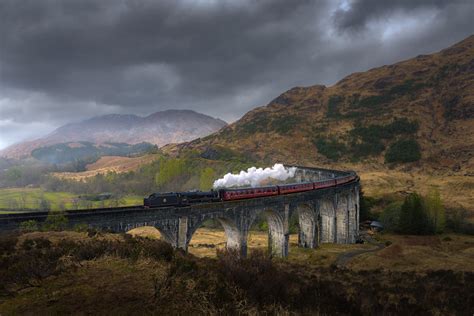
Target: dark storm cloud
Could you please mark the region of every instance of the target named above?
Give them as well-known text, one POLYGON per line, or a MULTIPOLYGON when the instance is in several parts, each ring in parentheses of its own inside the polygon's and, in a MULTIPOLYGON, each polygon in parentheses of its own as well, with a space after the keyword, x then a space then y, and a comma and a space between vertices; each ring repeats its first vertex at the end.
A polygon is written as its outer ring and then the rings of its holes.
POLYGON ((197 6, 185 2, 165 1, 150 2, 134 1, 111 1, 98 7, 97 1, 66 2, 60 1, 34 2, 34 8, 16 0, 4 4, 0 9, 7 17, 2 24, 2 35, 6 40, 2 50, 3 62, 2 76, 11 86, 65 94, 82 98, 87 95, 100 102, 117 104, 127 104, 131 101, 148 104, 161 93, 181 87, 190 94, 225 93, 236 84, 253 77, 249 70, 265 69, 269 58, 277 61, 283 50, 300 45, 301 41, 290 27, 297 28, 299 23, 288 25, 288 18, 308 4, 293 5, 287 1, 262 3, 251 7, 230 4, 207 5, 197 6), (137 94, 141 89, 158 95, 137 94))
MULTIPOLYGON (((53 127, 66 122, 105 113, 128 113, 145 114, 169 108, 189 108, 229 120, 234 120, 253 107, 265 104, 280 93, 296 85, 331 84, 346 74, 443 48, 473 33, 472 21, 474 8, 473 2, 451 1, 271 1, 177 1, 89 0, 73 1, 47 0, 39 1, 17 0, 0 0, 0 130, 25 122, 53 127)), ((0 146, 12 140, 0 134, 0 146)), ((38 136, 37 129, 30 128, 30 136, 38 136)), ((23 131, 18 140, 28 134, 23 131)))
MULTIPOLYGON (((366 24, 373 20, 377 20, 386 18, 397 11, 405 14, 410 12, 419 11, 430 9, 442 9, 450 3, 456 2, 456 0, 452 1, 442 0, 392 0, 388 1, 372 0, 356 0, 351 3, 349 8, 339 8, 334 14, 336 26, 343 30, 358 30, 366 26, 366 24)), ((457 1, 457 4, 461 4, 461 1, 457 1)))

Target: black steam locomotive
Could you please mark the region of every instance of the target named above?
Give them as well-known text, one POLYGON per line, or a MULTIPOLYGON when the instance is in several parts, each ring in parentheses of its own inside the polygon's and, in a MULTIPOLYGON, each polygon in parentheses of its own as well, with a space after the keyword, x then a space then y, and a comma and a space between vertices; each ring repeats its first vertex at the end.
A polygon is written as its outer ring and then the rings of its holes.
POLYGON ((187 192, 177 192, 155 193, 151 194, 149 197, 144 199, 144 207, 154 207, 177 206, 185 206, 196 203, 201 203, 221 201, 219 191, 211 191, 207 192, 195 191, 191 191, 187 192))

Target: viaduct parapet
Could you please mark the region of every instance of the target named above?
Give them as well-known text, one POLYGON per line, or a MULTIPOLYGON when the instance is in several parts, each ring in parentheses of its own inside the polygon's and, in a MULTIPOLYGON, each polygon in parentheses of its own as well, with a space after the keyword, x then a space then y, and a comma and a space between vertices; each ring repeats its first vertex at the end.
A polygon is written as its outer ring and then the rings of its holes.
MULTIPOLYGON (((247 253, 247 240, 251 226, 259 217, 264 216, 268 222, 269 232, 269 247, 272 254, 278 257, 287 257, 289 248, 289 219, 294 215, 298 217, 299 236, 298 241, 301 248, 316 248, 321 243, 338 243, 343 244, 354 243, 358 237, 359 217, 359 182, 355 181, 334 187, 291 194, 234 201, 199 204, 183 207, 168 207, 148 209, 141 206, 104 209, 65 211, 69 227, 84 223, 92 228, 104 229, 115 232, 125 232, 141 226, 153 226, 160 231, 162 238, 177 248, 187 249, 194 233, 207 220, 214 219, 221 223, 225 231, 227 248, 238 250, 244 257, 247 253)), ((43 222, 48 217, 48 212, 32 212, 28 213, 0 215, 0 232, 16 230, 22 222, 32 220, 43 222)), ((299 181, 314 181, 333 178, 346 173, 332 170, 298 167, 295 178, 299 181)))

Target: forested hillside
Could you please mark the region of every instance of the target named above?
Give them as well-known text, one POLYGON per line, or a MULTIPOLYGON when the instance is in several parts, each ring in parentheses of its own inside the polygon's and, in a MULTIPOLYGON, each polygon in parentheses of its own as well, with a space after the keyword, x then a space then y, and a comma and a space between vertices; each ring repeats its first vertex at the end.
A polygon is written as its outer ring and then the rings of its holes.
POLYGON ((157 150, 156 146, 146 142, 132 145, 124 143, 115 143, 107 142, 101 145, 96 145, 90 142, 77 142, 73 143, 64 143, 38 148, 32 151, 31 155, 38 160, 52 164, 65 164, 79 161, 83 161, 89 163, 97 161, 102 156, 130 156, 143 154, 153 150, 157 150))

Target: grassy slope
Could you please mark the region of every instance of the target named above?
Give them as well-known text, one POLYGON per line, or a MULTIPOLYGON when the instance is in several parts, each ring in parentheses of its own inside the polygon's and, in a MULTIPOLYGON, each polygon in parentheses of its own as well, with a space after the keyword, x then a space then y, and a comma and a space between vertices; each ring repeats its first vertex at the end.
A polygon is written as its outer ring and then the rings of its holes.
POLYGON ((82 180, 87 178, 92 177, 98 174, 105 174, 109 172, 123 173, 124 172, 135 171, 142 165, 151 163, 153 160, 157 159, 157 155, 150 154, 138 157, 134 157, 106 156, 101 157, 97 162, 87 165, 87 171, 81 172, 68 172, 54 173, 54 175, 58 177, 63 179, 82 180))
POLYGON ((457 270, 470 271, 474 271, 474 236, 453 234, 438 236, 404 236, 387 234, 379 237, 383 241, 389 241, 392 243, 387 247, 377 252, 364 254, 356 257, 349 263, 348 267, 352 269, 359 270, 385 269, 402 271, 411 270, 416 270, 420 271, 450 269, 457 270))

